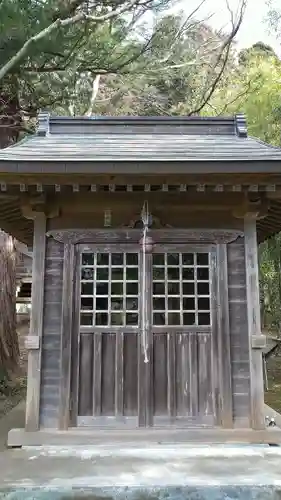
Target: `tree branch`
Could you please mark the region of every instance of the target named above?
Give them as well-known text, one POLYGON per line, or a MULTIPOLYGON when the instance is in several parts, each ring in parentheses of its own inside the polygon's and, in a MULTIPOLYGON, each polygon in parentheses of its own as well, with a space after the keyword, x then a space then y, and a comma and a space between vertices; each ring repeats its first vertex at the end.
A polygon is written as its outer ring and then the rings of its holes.
POLYGON ((177 41, 187 29, 187 25, 188 21, 190 21, 199 10, 206 1, 207 0, 201 0, 201 1, 188 15, 180 26, 176 33, 172 44, 167 55, 159 61, 160 64, 166 62, 167 62, 171 55, 177 41))
MULTIPOLYGON (((247 95, 252 94, 257 90, 258 86, 254 86, 252 89, 252 82, 253 81, 249 80, 248 81, 246 84, 246 88, 235 96, 232 100, 227 102, 219 112, 217 112, 217 116, 222 116, 220 115, 224 114, 228 107, 235 103, 236 102, 241 98, 247 95)), ((210 105, 210 103, 207 104, 210 105)))
POLYGON ((99 89, 100 80, 101 76, 100 74, 97 74, 93 80, 92 87, 92 92, 89 107, 86 113, 84 114, 87 116, 91 116, 92 114, 95 102, 99 89))
MULTIPOLYGON (((202 101, 199 106, 192 110, 188 115, 198 114, 204 107, 209 101, 215 91, 220 80, 223 74, 228 60, 232 42, 236 35, 241 25, 243 18, 246 6, 246 0, 242 0, 238 18, 238 19, 235 25, 232 12, 231 15, 232 31, 226 39, 222 46, 214 65, 213 66, 214 72, 224 56, 224 58, 221 67, 208 90, 203 95, 202 101)), ((230 11, 229 5, 227 0, 227 7, 230 11)))
POLYGON ((63 19, 64 19, 74 14, 77 8, 78 9, 84 2, 84 0, 70 0, 70 1, 67 6, 63 0, 62 3, 61 8, 56 9, 52 17, 52 22, 55 22, 58 18, 63 19))
POLYGON ((95 23, 99 23, 104 22, 120 15, 130 10, 137 5, 143 5, 139 0, 131 0, 122 6, 103 15, 99 16, 90 15, 83 12, 80 12, 73 16, 65 19, 58 18, 58 19, 25 42, 19 51, 5 64, 0 69, 0 80, 4 78, 9 72, 27 56, 32 45, 34 45, 43 39, 47 37, 60 28, 62 28, 73 25, 81 21, 89 21, 95 23))

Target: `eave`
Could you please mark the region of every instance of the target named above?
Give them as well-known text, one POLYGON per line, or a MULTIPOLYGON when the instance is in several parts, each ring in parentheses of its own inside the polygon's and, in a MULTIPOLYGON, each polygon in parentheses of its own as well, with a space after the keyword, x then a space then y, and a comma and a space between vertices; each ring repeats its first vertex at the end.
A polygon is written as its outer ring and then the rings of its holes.
MULTIPOLYGON (((241 184, 236 183, 238 178, 234 179, 230 176, 218 178, 219 184, 195 183, 193 178, 193 184, 184 183, 176 185, 165 184, 159 185, 157 195, 157 186, 149 183, 150 177, 144 178, 146 183, 132 185, 108 184, 104 183, 100 185, 89 182, 97 182, 100 177, 92 177, 80 184, 72 182, 68 184, 51 184, 45 176, 45 183, 14 183, 6 183, 0 175, 0 227, 31 247, 33 234, 33 221, 26 218, 25 207, 30 203, 41 203, 46 201, 48 210, 56 212, 58 207, 64 207, 68 214, 75 214, 79 211, 84 214, 93 212, 110 207, 116 207, 126 213, 126 206, 132 206, 132 199, 138 208, 146 198, 153 202, 157 199, 157 208, 165 214, 166 207, 170 204, 170 208, 177 218, 177 211, 185 207, 189 215, 193 213, 208 213, 208 220, 210 221, 211 211, 222 220, 226 211, 233 209, 233 203, 239 207, 245 196, 250 199, 266 199, 269 207, 264 216, 257 221, 259 243, 281 230, 281 175, 278 179, 279 183, 275 185, 271 183, 251 184, 250 181, 257 181, 256 177, 240 177, 240 181, 246 179, 249 183, 241 184)), ((157 177, 152 180, 157 181, 157 177)))
POLYGON ((281 175, 281 159, 268 161, 262 160, 251 160, 247 159, 234 161, 227 159, 203 161, 200 160, 186 161, 180 158, 168 160, 142 161, 131 160, 129 161, 120 160, 116 161, 103 160, 95 161, 82 161, 76 160, 66 162, 62 160, 50 161, 0 161, 0 175, 9 176, 14 176, 15 180, 21 175, 33 175, 45 177, 47 175, 79 175, 83 174, 88 175, 149 175, 203 175, 229 174, 234 175, 258 174, 265 176, 269 174, 277 174, 281 175))

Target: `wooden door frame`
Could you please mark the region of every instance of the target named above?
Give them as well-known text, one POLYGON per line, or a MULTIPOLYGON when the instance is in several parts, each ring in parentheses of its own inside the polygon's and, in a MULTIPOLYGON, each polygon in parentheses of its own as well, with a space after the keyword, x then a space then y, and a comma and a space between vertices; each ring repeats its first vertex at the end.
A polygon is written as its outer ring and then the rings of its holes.
MULTIPOLYGON (((70 417, 71 426, 79 426, 78 405, 79 379, 79 374, 80 336, 81 332, 80 321, 80 308, 76 306, 80 301, 80 256, 84 249, 90 249, 94 252, 119 252, 123 253, 127 251, 139 254, 139 276, 141 275, 142 269, 140 246, 131 242, 127 243, 123 241, 119 243, 106 241, 102 243, 97 243, 93 242, 76 244, 75 283, 74 282, 75 291, 73 298, 73 316, 74 318, 72 332, 72 356, 71 377, 72 381, 71 386, 71 394, 70 417)), ((124 424, 128 427, 136 427, 145 425, 145 421, 141 410, 146 407, 145 399, 146 394, 143 388, 143 377, 145 370, 141 350, 141 343, 140 334, 138 336, 138 416, 134 417, 126 417, 121 414, 120 410, 123 395, 122 390, 122 386, 119 387, 115 386, 115 397, 119 402, 115 418, 114 427, 119 427, 124 428, 124 424)), ((117 326, 115 327, 96 327, 90 328, 90 333, 97 336, 101 350, 101 336, 107 334, 106 330, 110 333, 116 333, 116 361, 115 369, 120 371, 122 368, 120 364, 121 358, 119 354, 122 350, 124 334, 134 330, 139 334, 140 326, 132 327, 117 326), (95 334, 91 330, 96 330, 95 334)), ((100 425, 104 426, 108 425, 107 418, 101 415, 82 419, 92 421, 91 425, 96 426, 100 425)), ((95 369, 94 378, 101 375, 101 366, 97 364, 95 369)), ((110 417, 110 425, 112 425, 112 418, 110 417)), ((139 289, 139 302, 141 293, 139 289)), ((96 385, 92 388, 96 391, 96 385)))
MULTIPOLYGON (((150 341, 150 353, 152 356, 153 334, 164 332, 167 336, 167 340, 168 350, 167 354, 168 358, 168 405, 169 415, 162 417, 155 417, 153 414, 153 396, 152 392, 153 386, 153 363, 148 363, 146 368, 147 372, 146 376, 149 380, 145 382, 149 393, 146 399, 148 403, 146 425, 149 426, 166 426, 178 424, 185 427, 194 424, 193 418, 188 417, 176 418, 176 406, 175 351, 176 334, 174 330, 180 331, 184 334, 200 333, 201 334, 209 334, 211 339, 211 348, 210 359, 212 370, 212 404, 214 415, 214 419, 208 419, 217 422, 217 417, 219 413, 219 406, 214 396, 217 383, 216 376, 216 372, 213 368, 216 363, 214 362, 215 346, 217 342, 217 311, 216 307, 217 303, 216 299, 217 269, 217 245, 213 243, 202 243, 197 241, 196 243, 184 243, 180 242, 176 243, 156 243, 150 255, 152 256, 154 252, 158 253, 210 253, 210 259, 209 267, 210 271, 210 287, 211 327, 186 326, 182 327, 172 326, 154 327, 151 316, 150 341)), ((148 268, 150 282, 152 287, 153 282, 152 275, 152 263, 150 263, 150 269, 148 268)), ((149 297, 149 305, 152 317, 151 305, 152 299, 152 292, 149 297)))
MULTIPOLYGON (((73 307, 73 301, 76 297, 78 280, 77 247, 78 243, 98 243, 102 244, 119 242, 138 243, 142 234, 140 229, 95 229, 87 230, 79 229, 53 230, 45 234, 64 244, 63 300, 62 307, 61 342, 60 394, 59 415, 59 428, 65 430, 70 426, 76 426, 77 406, 77 389, 75 379, 72 374, 69 352, 78 355, 75 345, 75 333, 79 319, 73 307)), ((243 232, 230 229, 200 229, 196 230, 182 229, 165 229, 151 229, 150 234, 155 242, 160 243, 199 244, 211 244, 224 245, 224 250, 220 250, 224 255, 223 264, 219 263, 218 268, 226 281, 227 277, 226 257, 227 255, 226 244, 235 241, 238 237, 243 236, 243 232)), ((223 363, 223 369, 217 377, 218 383, 215 389, 216 393, 217 421, 226 427, 231 426, 232 407, 231 402, 232 395, 231 388, 231 369, 230 364, 223 363), (224 383, 224 372, 227 376, 227 384, 224 383), (225 397, 227 398, 227 406, 224 405, 225 397), (223 415, 229 415, 225 420, 223 415)), ((223 351, 227 354, 226 359, 230 360, 229 333, 229 327, 222 324, 223 320, 223 313, 215 317, 218 342, 213 343, 223 346, 216 352, 221 355, 223 351), (223 335, 225 327, 228 339, 225 343, 223 335)), ((221 286, 219 289, 219 273, 218 271, 216 288, 219 298, 217 308, 228 313, 228 307, 226 299, 221 286)))

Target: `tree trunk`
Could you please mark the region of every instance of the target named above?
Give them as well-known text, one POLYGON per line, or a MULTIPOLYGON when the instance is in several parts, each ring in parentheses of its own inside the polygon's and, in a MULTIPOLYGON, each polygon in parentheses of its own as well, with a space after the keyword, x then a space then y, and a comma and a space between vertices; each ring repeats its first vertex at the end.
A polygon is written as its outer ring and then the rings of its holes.
POLYGON ((0 89, 0 149, 7 147, 17 141, 19 136, 20 128, 22 124, 22 119, 18 94, 18 80, 15 74, 8 77, 1 82, 0 89))
POLYGON ((0 366, 5 370, 13 370, 17 367, 19 359, 19 351, 18 338, 16 328, 16 267, 17 253, 14 244, 14 239, 3 231, 0 231, 0 281, 1 285, 0 302, 0 366))
MULTIPOLYGON (((19 361, 19 346, 17 332, 16 303, 16 267, 17 253, 15 249, 13 237, 7 234, 0 229, 0 366, 2 371, 5 372, 16 369, 19 361)), ((17 89, 18 82, 16 76, 12 76, 1 82, 0 93, 0 148, 6 147, 14 143, 18 140, 20 127, 22 121, 17 89)))

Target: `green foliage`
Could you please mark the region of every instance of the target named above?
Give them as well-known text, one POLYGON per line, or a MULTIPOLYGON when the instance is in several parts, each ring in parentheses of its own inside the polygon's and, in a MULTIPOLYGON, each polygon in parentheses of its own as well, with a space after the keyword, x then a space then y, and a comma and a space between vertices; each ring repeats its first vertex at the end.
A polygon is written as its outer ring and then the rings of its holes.
POLYGON ((261 47, 261 44, 256 44, 255 46, 240 53, 239 64, 233 67, 232 71, 225 76, 209 104, 204 109, 204 114, 234 114, 238 112, 244 112, 247 117, 249 134, 262 140, 275 145, 280 145, 281 123, 281 109, 280 92, 281 70, 281 62, 271 50, 270 48, 265 46, 261 47))
MULTIPOLYGON (((94 101, 93 112, 97 114, 132 115, 173 115, 192 114, 203 107, 206 94, 211 89, 212 85, 216 86, 216 80, 225 62, 226 53, 219 59, 220 51, 225 39, 222 35, 216 33, 204 23, 192 21, 184 21, 184 12, 177 15, 167 15, 156 20, 149 42, 144 52, 121 72, 102 74, 99 83, 98 94, 94 101)), ((75 114, 83 114, 87 108, 92 91, 93 76, 88 74, 79 80, 76 94, 81 97, 75 100, 75 114)), ((226 57, 231 58, 232 51, 226 57)))
MULTIPOLYGON (((227 73, 217 89, 212 99, 204 110, 205 114, 233 114, 243 111, 247 117, 249 134, 274 145, 280 145, 281 129, 281 103, 280 98, 281 62, 270 47, 259 42, 249 49, 243 50, 239 55, 237 64, 233 66, 231 71, 227 73)), ((260 245, 259 253, 260 267, 260 286, 262 321, 263 326, 281 332, 281 237, 280 233, 260 245)))
MULTIPOLYGON (((168 0, 150 0, 146 2, 140 1, 140 6, 136 6, 132 12, 101 22, 93 22, 87 19, 64 27, 58 27, 50 34, 30 43, 24 56, 15 62, 0 83, 0 120, 2 132, 0 140, 0 147, 15 141, 33 125, 33 121, 40 108, 54 109, 58 106, 68 111, 70 103, 77 97, 77 83, 85 80, 84 91, 87 87, 87 83, 96 74, 114 74, 123 72, 150 46, 139 33, 135 25, 147 11, 157 12, 172 2, 168 0)), ((113 8, 125 4, 125 0, 103 0, 94 4, 84 0, 45 0, 0 0, 0 69, 15 58, 27 42, 58 19, 70 18, 83 11, 99 17, 108 12, 109 5, 113 8)))
POLYGON ((280 233, 260 245, 259 253, 260 273, 261 308, 263 325, 279 331, 281 327, 281 258, 281 238, 280 233))
POLYGON ((281 13, 280 4, 279 0, 268 0, 267 5, 268 3, 269 10, 268 8, 267 18, 267 22, 271 32, 279 39, 281 34, 281 13))

